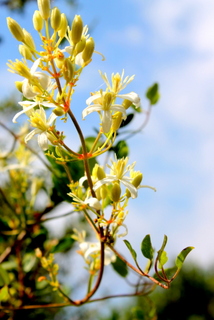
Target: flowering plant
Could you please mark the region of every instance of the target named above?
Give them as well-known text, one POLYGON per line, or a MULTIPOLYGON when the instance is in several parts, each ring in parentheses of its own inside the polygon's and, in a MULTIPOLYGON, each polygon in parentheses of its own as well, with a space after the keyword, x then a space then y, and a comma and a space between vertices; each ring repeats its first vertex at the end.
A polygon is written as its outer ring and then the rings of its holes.
MULTIPOLYGON (((65 16, 57 7, 50 9, 50 0, 38 0, 38 7, 33 16, 33 25, 40 37, 42 44, 41 52, 36 47, 32 35, 11 18, 7 19, 8 27, 13 36, 20 42, 19 51, 23 60, 9 61, 8 66, 10 71, 22 77, 22 81, 17 81, 16 86, 23 96, 23 100, 17 103, 23 108, 13 118, 14 124, 24 114, 33 130, 24 129, 18 134, 11 133, 15 139, 20 141, 21 145, 16 151, 17 164, 9 164, 10 153, 3 157, 4 161, 3 170, 12 181, 10 192, 17 195, 8 201, 2 188, 1 193, 8 211, 14 212, 10 221, 5 217, 4 222, 7 227, 3 234, 13 235, 9 247, 4 248, 1 258, 0 277, 2 304, 0 308, 14 310, 18 309, 45 308, 67 306, 77 306, 97 300, 93 297, 102 282, 104 267, 112 264, 116 272, 123 276, 128 276, 128 269, 132 269, 142 279, 148 279, 151 288, 157 285, 167 289, 180 270, 184 260, 193 247, 188 247, 181 251, 176 260, 175 267, 166 270, 164 266, 168 259, 165 250, 167 239, 166 235, 156 258, 149 234, 144 237, 141 244, 141 250, 148 263, 144 269, 139 265, 136 252, 128 240, 123 240, 134 261, 132 265, 117 249, 115 243, 128 234, 128 227, 125 221, 128 211, 129 200, 137 198, 142 188, 149 188, 155 191, 153 187, 142 185, 143 173, 134 170, 136 163, 129 164, 126 139, 117 141, 121 128, 130 123, 135 115, 141 112, 141 101, 139 95, 134 92, 123 93, 130 82, 134 80, 134 76, 125 76, 125 72, 112 74, 110 81, 106 73, 99 72, 107 88, 93 92, 86 102, 86 106, 82 111, 83 120, 93 112, 97 112, 100 119, 95 137, 86 138, 82 131, 81 125, 77 120, 72 102, 76 87, 83 71, 91 63, 95 50, 95 43, 79 15, 75 16, 70 27, 65 16), (75 228, 70 232, 67 249, 73 246, 74 241, 80 243, 78 252, 83 258, 88 273, 87 294, 80 299, 70 297, 58 279, 58 266, 55 262, 53 253, 58 251, 56 243, 50 241, 33 244, 34 254, 30 254, 32 265, 29 271, 35 274, 35 283, 44 283, 55 292, 64 301, 39 304, 36 300, 33 287, 26 287, 24 279, 25 265, 22 259, 24 247, 29 245, 26 240, 32 241, 32 234, 41 230, 41 226, 48 218, 43 217, 62 201, 67 201, 71 206, 73 211, 83 215, 91 231, 96 237, 96 241, 88 241, 85 230, 79 231, 75 228), (37 176, 32 169, 32 153, 42 161, 52 174, 52 189, 46 185, 45 179, 37 176), (74 127, 79 137, 81 147, 77 152, 71 144, 66 142, 64 132, 58 129, 69 120, 74 127), (6 268, 13 247, 17 254, 18 260, 17 271, 13 277, 19 284, 19 288, 14 288, 6 268), (115 153, 110 165, 102 166, 98 161, 98 157, 104 153, 108 154, 113 151, 115 153), (41 190, 45 190, 48 200, 43 210, 37 211, 38 196, 41 190), (38 144, 46 158, 32 148, 29 143, 35 136, 38 140, 38 144), (155 275, 149 275, 154 264, 155 275), (66 39, 68 45, 62 49, 62 45, 66 39), (14 190, 18 186, 22 188, 16 194, 14 190), (110 173, 106 173, 106 167, 110 169, 110 173), (127 113, 130 109, 134 113, 127 113)), ((146 115, 146 119, 139 130, 143 129, 148 119, 151 107, 159 98, 158 85, 156 84, 149 88, 146 95, 150 103, 150 108, 146 115)), ((139 286, 139 279, 129 296, 148 294, 148 284, 139 286)))

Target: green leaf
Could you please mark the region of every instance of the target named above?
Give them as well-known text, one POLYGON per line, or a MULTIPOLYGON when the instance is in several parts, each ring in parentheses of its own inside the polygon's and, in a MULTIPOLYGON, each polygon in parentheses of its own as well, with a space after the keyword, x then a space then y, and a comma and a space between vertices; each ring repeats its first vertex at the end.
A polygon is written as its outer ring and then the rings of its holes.
POLYGON ((129 114, 128 114, 126 119, 124 120, 122 120, 120 127, 121 128, 127 126, 130 122, 131 124, 132 119, 133 121, 134 115, 135 114, 131 113, 129 114))
POLYGON ((7 285, 10 283, 10 278, 6 270, 4 269, 0 266, 0 287, 4 287, 2 286, 7 285))
POLYGON ((135 251, 132 247, 128 240, 123 240, 130 252, 134 260, 136 261, 137 257, 137 253, 135 251))
POLYGON ((27 272, 25 273, 32 271, 37 265, 38 261, 35 255, 30 253, 29 253, 25 254, 25 255, 23 259, 23 268, 24 272, 27 272))
POLYGON ((149 100, 151 105, 152 105, 156 104, 159 100, 160 96, 158 83, 153 84, 151 87, 149 87, 146 93, 146 96, 149 100))
POLYGON ((158 265, 159 269, 163 269, 162 268, 164 265, 168 260, 167 254, 166 251, 162 251, 162 252, 159 258, 159 267, 158 265))
POLYGON ((163 252, 165 252, 164 250, 167 243, 167 237, 165 234, 164 237, 162 245, 159 251, 158 252, 158 260, 160 264, 160 266, 163 266, 164 262, 163 264, 164 260, 166 264, 167 259, 166 261, 166 253, 163 252), (163 258, 162 256, 163 254, 163 258))
POLYGON ((181 269, 185 259, 190 252, 195 248, 193 247, 185 247, 187 248, 183 249, 177 257, 175 263, 178 269, 181 269))
POLYGON ((128 268, 125 262, 118 257, 117 257, 116 261, 112 263, 111 264, 113 268, 120 276, 125 277, 128 275, 128 268))
POLYGON ((52 253, 65 252, 69 251, 72 248, 74 241, 75 243, 74 239, 71 238, 71 235, 66 235, 64 238, 60 239, 58 243, 53 247, 52 248, 50 252, 52 253))
POLYGON ((164 250, 167 243, 167 239, 168 240, 166 235, 164 235, 164 237, 162 245, 159 251, 158 252, 158 257, 161 255, 164 250))
POLYGON ((154 250, 152 246, 150 235, 148 235, 150 234, 146 235, 142 241, 141 246, 141 251, 144 256, 145 257, 150 260, 154 259, 153 258, 154 252, 154 250))
POLYGON ((5 302, 10 298, 8 290, 8 286, 5 286, 1 288, 0 291, 0 302, 5 302))
MULTIPOLYGON (((88 137, 86 138, 85 139, 85 143, 88 151, 90 151, 96 139, 95 137, 88 137)), ((99 141, 96 145, 96 147, 100 146, 103 144, 99 141)))
POLYGON ((124 157, 127 157, 129 153, 129 148, 127 144, 124 140, 120 140, 122 141, 118 141, 118 143, 111 149, 116 153, 117 159, 120 159, 124 157))

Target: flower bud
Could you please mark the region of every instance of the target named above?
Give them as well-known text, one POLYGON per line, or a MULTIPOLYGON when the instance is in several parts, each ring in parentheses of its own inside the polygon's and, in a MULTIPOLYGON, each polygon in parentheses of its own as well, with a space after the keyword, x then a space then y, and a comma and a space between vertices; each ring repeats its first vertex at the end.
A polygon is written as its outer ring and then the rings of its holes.
POLYGON ((62 13, 61 16, 61 21, 60 26, 58 32, 58 36, 62 38, 64 38, 65 35, 67 30, 68 22, 67 24, 67 19, 64 13, 62 13))
POLYGON ((104 179, 106 176, 106 175, 103 169, 99 166, 97 168, 97 178, 100 180, 104 179))
POLYGON ((9 17, 7 19, 7 25, 12 35, 19 41, 23 41, 24 39, 24 34, 22 29, 20 25, 13 19, 9 17))
POLYGON ((143 178, 143 174, 140 172, 138 172, 138 173, 134 178, 131 183, 137 188, 140 184, 143 178))
POLYGON ((29 47, 31 51, 34 51, 36 48, 33 38, 29 32, 27 30, 23 29, 24 37, 24 38, 23 42, 29 47))
POLYGON ((42 251, 38 248, 35 249, 35 254, 37 258, 41 258, 42 256, 42 251))
POLYGON ((114 115, 112 123, 112 127, 111 128, 113 132, 115 132, 119 129, 122 122, 122 116, 123 116, 121 112, 116 112, 114 115))
POLYGON ((127 188, 126 191, 126 197, 129 198, 131 197, 131 193, 130 192, 127 188))
POLYGON ((64 115, 64 111, 63 108, 58 106, 58 108, 57 106, 54 110, 53 108, 53 114, 54 112, 57 116, 61 116, 64 115))
POLYGON ((27 60, 29 60, 33 61, 32 58, 32 54, 29 48, 25 45, 19 45, 19 51, 22 56, 27 60))
POLYGON ((90 39, 87 39, 85 47, 82 53, 82 57, 85 63, 89 61, 90 60, 92 56, 94 51, 95 45, 94 41, 92 37, 88 38, 90 39))
POLYGON ((80 15, 75 15, 74 19, 72 23, 71 32, 71 39, 73 43, 74 44, 78 43, 81 39, 83 28, 83 23, 80 15))
POLYGON ((74 72, 74 68, 72 63, 70 59, 68 58, 66 58, 64 62, 63 69, 63 75, 64 79, 68 82, 66 83, 71 82, 72 78, 73 80, 74 72))
POLYGON ((132 105, 132 101, 126 99, 125 98, 122 104, 122 105, 126 110, 132 105))
POLYGON ((106 185, 103 185, 99 188, 100 194, 101 199, 106 199, 108 194, 108 191, 106 185))
POLYGON ((82 36, 81 40, 76 44, 75 49, 75 55, 76 55, 84 50, 86 42, 86 40, 85 36, 82 36))
POLYGON ((22 94, 22 89, 23 81, 15 81, 15 85, 18 91, 20 91, 22 94))
POLYGON ((50 17, 50 0, 37 0, 39 10, 43 19, 46 20, 50 17))
POLYGON ((121 188, 119 183, 117 182, 116 181, 113 185, 112 189, 111 190, 111 198, 113 202, 118 202, 120 200, 121 192, 121 188))
POLYGON ((56 64, 57 68, 62 69, 63 67, 63 66, 65 59, 63 52, 61 52, 61 51, 57 49, 55 52, 55 54, 56 58, 54 60, 56 64))
POLYGON ((54 7, 51 12, 51 17, 50 21, 51 23, 51 27, 55 30, 53 31, 58 31, 60 29, 61 19, 61 15, 60 10, 56 7, 54 7))
POLYGON ((33 24, 36 31, 40 32, 42 30, 43 26, 43 21, 40 11, 36 10, 35 11, 33 15, 33 24))

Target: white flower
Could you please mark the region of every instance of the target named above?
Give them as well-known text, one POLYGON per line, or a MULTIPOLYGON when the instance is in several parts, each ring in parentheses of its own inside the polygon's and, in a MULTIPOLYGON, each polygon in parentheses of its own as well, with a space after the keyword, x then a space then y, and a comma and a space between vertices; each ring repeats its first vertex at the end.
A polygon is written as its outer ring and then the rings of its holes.
POLYGON ((102 78, 106 84, 109 91, 113 93, 114 93, 115 97, 121 98, 122 99, 126 99, 132 102, 137 108, 140 107, 141 103, 140 104, 140 99, 139 95, 134 92, 132 92, 125 94, 119 94, 119 92, 123 90, 134 78, 134 74, 130 77, 127 76, 124 80, 124 71, 123 69, 121 76, 119 73, 113 74, 115 73, 112 73, 111 80, 112 84, 110 84, 106 73, 103 74, 100 70, 99 72, 102 78))
POLYGON ((39 94, 41 95, 43 93, 35 84, 35 80, 40 85, 43 90, 48 91, 52 88, 53 84, 50 76, 42 72, 40 72, 36 71, 40 63, 41 59, 40 58, 36 60, 30 70, 31 78, 32 79, 26 79, 23 81, 22 90, 23 95, 28 99, 32 99, 39 94))
MULTIPOLYGON (((99 257, 100 253, 100 243, 98 242, 83 242, 79 244, 82 253, 85 260, 92 259, 98 255, 99 257)), ((105 251, 104 265, 108 265, 112 262, 115 262, 116 258, 115 254, 107 247, 105 247, 104 251, 105 251)))
POLYGON ((93 197, 86 197, 86 199, 84 201, 79 198, 79 197, 74 194, 74 193, 71 192, 67 194, 75 200, 75 202, 73 202, 73 204, 78 203, 78 205, 82 205, 84 207, 87 205, 92 208, 96 210, 101 210, 102 208, 101 204, 100 203, 97 198, 93 197))
POLYGON ((30 116, 33 111, 32 109, 37 106, 39 106, 41 105, 45 107, 51 108, 55 108, 56 106, 55 104, 50 102, 44 101, 26 101, 28 100, 24 101, 18 102, 23 108, 23 110, 19 112, 13 117, 12 122, 14 123, 18 122, 16 120, 20 115, 25 114, 29 116, 30 118, 30 116))
POLYGON ((50 127, 53 122, 57 117, 53 112, 50 116, 47 121, 45 111, 41 106, 39 109, 31 113, 30 118, 30 122, 32 126, 36 128, 37 129, 32 130, 25 138, 25 142, 27 143, 34 135, 39 134, 38 137, 38 143, 40 147, 44 150, 48 149, 48 142, 51 135, 48 131, 50 127))
POLYGON ((107 165, 111 170, 110 174, 107 174, 106 177, 99 181, 95 183, 94 188, 95 191, 99 188, 104 184, 112 183, 116 181, 121 183, 130 191, 132 199, 137 197, 137 188, 130 182, 133 178, 125 176, 125 174, 133 169, 135 165, 135 162, 131 165, 126 166, 128 161, 128 157, 124 158, 126 159, 123 158, 116 161, 111 160, 112 164, 112 166, 107 165))
POLYGON ((125 108, 121 105, 113 103, 114 99, 114 95, 113 95, 109 92, 105 93, 104 95, 102 91, 101 92, 92 96, 85 101, 89 105, 83 110, 82 115, 83 119, 89 114, 95 111, 98 112, 102 112, 101 120, 102 122, 102 128, 104 133, 108 133, 110 131, 112 123, 112 112, 121 112, 123 115, 122 119, 126 119, 126 117, 127 117, 125 108), (96 102, 92 104, 91 105, 92 102, 96 102))

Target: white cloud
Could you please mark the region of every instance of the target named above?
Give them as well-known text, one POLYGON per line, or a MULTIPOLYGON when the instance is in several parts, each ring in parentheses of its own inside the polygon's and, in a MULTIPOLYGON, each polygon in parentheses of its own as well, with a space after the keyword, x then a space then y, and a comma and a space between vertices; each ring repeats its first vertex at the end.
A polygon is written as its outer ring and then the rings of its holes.
POLYGON ((138 12, 141 12, 141 18, 148 23, 148 28, 150 28, 156 39, 152 43, 163 50, 169 50, 168 46, 185 46, 193 49, 199 52, 206 52, 211 50, 214 51, 214 43, 213 39, 214 21, 213 17, 214 13, 214 4, 212 0, 207 0, 203 1, 199 0, 196 1, 192 0, 182 0, 178 1, 168 0, 158 0, 150 2, 146 5, 141 1, 137 0, 136 3, 138 8, 138 12))

